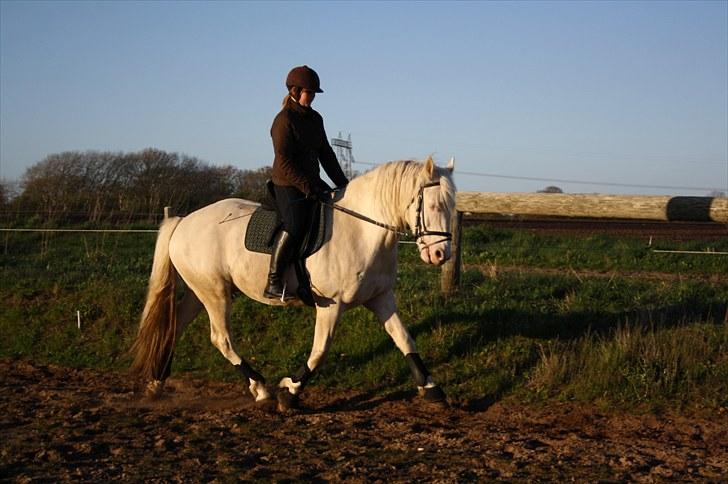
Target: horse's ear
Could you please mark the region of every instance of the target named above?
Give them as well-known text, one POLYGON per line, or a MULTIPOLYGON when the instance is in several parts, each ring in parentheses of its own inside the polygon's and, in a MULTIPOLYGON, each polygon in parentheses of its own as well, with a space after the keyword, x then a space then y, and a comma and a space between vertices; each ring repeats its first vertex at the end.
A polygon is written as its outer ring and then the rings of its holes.
POLYGON ((425 163, 425 169, 430 179, 432 179, 434 171, 434 163, 431 156, 429 157, 428 157, 425 163))
POLYGON ((448 170, 452 173, 454 170, 455 162, 454 157, 451 157, 447 166, 447 170, 448 170))

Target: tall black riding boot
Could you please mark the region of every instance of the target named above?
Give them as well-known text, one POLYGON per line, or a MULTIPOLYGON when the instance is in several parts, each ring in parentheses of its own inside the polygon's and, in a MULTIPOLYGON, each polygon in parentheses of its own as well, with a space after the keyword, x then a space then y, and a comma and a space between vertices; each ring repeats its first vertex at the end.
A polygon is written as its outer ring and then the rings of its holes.
MULTIPOLYGON (((264 291, 264 296, 271 299, 282 299, 284 291, 284 282, 285 272, 296 248, 293 237, 285 230, 281 230, 277 236, 271 257, 267 286, 264 291)), ((286 291, 284 300, 294 299, 295 295, 292 292, 286 291)))

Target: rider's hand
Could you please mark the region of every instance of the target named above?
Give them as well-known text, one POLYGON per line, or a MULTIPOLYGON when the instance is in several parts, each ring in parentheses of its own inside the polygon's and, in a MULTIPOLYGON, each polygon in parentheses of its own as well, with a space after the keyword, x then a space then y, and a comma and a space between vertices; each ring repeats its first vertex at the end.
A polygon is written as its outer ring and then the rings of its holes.
POLYGON ((330 193, 331 189, 323 180, 319 180, 313 184, 309 196, 310 198, 321 201, 328 201, 330 198, 330 193))
POLYGON ((319 201, 325 201, 329 198, 328 193, 321 185, 315 184, 317 185, 312 186, 311 190, 309 193, 308 198, 319 201))

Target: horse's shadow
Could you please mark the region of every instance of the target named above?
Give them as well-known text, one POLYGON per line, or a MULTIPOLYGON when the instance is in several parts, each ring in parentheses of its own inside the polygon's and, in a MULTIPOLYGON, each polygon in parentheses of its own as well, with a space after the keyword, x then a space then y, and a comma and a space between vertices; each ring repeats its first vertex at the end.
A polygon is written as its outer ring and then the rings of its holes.
POLYGON ((354 395, 350 397, 339 398, 315 410, 315 413, 333 413, 350 412, 372 410, 379 407, 383 404, 389 402, 398 402, 411 399, 414 393, 413 391, 400 390, 384 394, 380 394, 381 388, 354 395))
MULTIPOLYGON (((635 310, 615 311, 604 309, 571 312, 566 314, 544 313, 535 308, 531 310, 513 309, 491 309, 482 311, 440 310, 410 326, 410 332, 414 340, 452 324, 464 325, 468 330, 458 332, 454 339, 450 339, 446 348, 438 348, 436 357, 428 360, 426 352, 422 355, 427 366, 434 368, 433 377, 437 380, 437 366, 483 349, 490 343, 516 336, 545 341, 555 339, 566 341, 576 340, 587 335, 608 336, 629 322, 635 326, 647 329, 670 328, 680 326, 691 320, 713 320, 720 323, 728 305, 719 303, 684 301, 656 308, 635 310)), ((416 391, 399 390, 382 396, 372 397, 385 388, 379 388, 371 392, 336 401, 326 407, 321 411, 360 410, 373 408, 386 402, 412 398, 416 391)), ((460 409, 476 412, 485 411, 497 402, 517 384, 517 378, 504 382, 490 392, 456 404, 460 409)), ((350 355, 347 362, 354 368, 363 368, 366 364, 391 352, 397 351, 388 337, 370 351, 350 355)), ((405 385, 411 380, 407 366, 403 363, 395 376, 395 383, 405 385)), ((531 370, 538 361, 536 357, 531 366, 522 368, 522 373, 531 370)))

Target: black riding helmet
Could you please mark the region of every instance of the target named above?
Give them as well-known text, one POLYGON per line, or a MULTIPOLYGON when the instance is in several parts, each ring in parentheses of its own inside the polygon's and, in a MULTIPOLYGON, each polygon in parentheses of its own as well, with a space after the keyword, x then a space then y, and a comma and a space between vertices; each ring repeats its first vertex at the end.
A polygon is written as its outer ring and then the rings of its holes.
POLYGON ((307 66, 302 66, 294 67, 288 74, 286 81, 286 87, 290 90, 293 86, 318 93, 323 93, 320 87, 320 81, 319 77, 315 71, 307 66))

